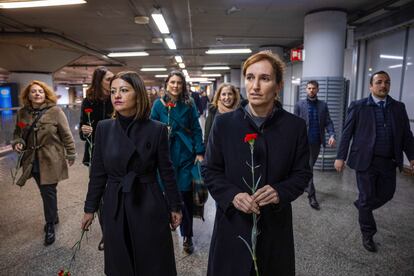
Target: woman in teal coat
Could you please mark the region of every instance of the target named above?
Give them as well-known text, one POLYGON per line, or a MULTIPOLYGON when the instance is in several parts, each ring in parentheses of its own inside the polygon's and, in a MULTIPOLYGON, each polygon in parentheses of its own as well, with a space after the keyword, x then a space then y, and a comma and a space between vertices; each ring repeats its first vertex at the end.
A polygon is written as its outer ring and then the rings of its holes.
POLYGON ((182 223, 180 227, 181 235, 183 238, 183 248, 186 253, 191 254, 194 249, 192 241, 193 231, 193 216, 192 178, 191 171, 196 161, 202 162, 205 149, 202 140, 202 133, 198 118, 199 117, 197 109, 188 91, 184 75, 179 71, 172 71, 168 76, 165 83, 166 95, 154 102, 151 113, 151 118, 167 124, 169 134, 170 154, 176 174, 177 184, 184 203, 182 223))

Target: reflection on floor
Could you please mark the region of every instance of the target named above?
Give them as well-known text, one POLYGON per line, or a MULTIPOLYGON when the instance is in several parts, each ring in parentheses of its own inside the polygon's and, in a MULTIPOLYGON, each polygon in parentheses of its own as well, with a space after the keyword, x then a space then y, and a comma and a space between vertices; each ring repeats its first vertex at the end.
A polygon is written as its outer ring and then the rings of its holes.
MULTIPOLYGON (((357 212, 352 203, 356 197, 355 174, 349 169, 342 175, 331 172, 314 172, 318 199, 321 205, 321 211, 316 211, 310 208, 305 194, 293 203, 297 275, 414 275, 414 178, 398 174, 396 195, 393 200, 375 213, 379 230, 375 238, 378 244, 379 252, 375 254, 363 250, 357 219, 357 212)), ((87 169, 81 165, 79 159, 70 169, 70 179, 58 184, 58 200, 60 223, 57 227, 57 241, 49 247, 43 246, 43 215, 39 191, 31 179, 23 189, 11 184, 9 168, 14 165, 14 155, 8 155, 0 159, 0 275, 56 275, 60 268, 68 266, 71 255, 71 247, 80 236, 80 221, 83 214, 83 203, 87 187, 87 169)), ((182 250, 182 241, 177 231, 172 233, 174 238, 178 275, 206 275, 207 260, 215 209, 214 201, 210 197, 206 210, 206 221, 195 220, 195 253, 187 256, 182 250)), ((103 253, 97 250, 98 243, 101 237, 99 226, 95 221, 88 240, 84 243, 72 269, 73 275, 103 275, 103 253)))

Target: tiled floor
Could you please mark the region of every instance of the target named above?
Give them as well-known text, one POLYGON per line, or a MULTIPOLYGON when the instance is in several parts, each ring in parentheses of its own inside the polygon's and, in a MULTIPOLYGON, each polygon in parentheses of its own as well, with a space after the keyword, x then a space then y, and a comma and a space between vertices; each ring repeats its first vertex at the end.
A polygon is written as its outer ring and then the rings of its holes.
MULTIPOLYGON (((414 178, 398 174, 397 189, 394 199, 375 213, 379 230, 374 239, 378 242, 379 252, 374 254, 363 249, 357 221, 357 212, 352 203, 356 196, 355 178, 353 172, 349 169, 342 175, 331 172, 315 172, 315 182, 321 207, 320 211, 312 210, 308 205, 306 196, 301 197, 293 203, 297 275, 307 276, 312 275, 398 275, 405 276, 414 275, 414 178)), ((0 159, 0 275, 56 275, 59 269, 68 266, 71 255, 71 247, 80 236, 80 223, 83 213, 83 203, 87 187, 87 169, 80 164, 80 158, 70 169, 70 179, 58 184, 58 200, 60 223, 57 227, 57 241, 47 248, 43 244, 43 215, 40 194, 32 179, 22 188, 12 185, 9 170, 15 159, 9 155, 0 159)), ((195 220, 195 253, 189 256, 182 252, 182 245, 177 232, 173 232, 175 246, 178 275, 206 275, 207 259, 215 209, 214 201, 210 199, 207 204, 206 213, 206 221, 195 220)), ((96 249, 101 236, 99 225, 95 222, 76 259, 71 275, 103 275, 103 253, 96 249)))

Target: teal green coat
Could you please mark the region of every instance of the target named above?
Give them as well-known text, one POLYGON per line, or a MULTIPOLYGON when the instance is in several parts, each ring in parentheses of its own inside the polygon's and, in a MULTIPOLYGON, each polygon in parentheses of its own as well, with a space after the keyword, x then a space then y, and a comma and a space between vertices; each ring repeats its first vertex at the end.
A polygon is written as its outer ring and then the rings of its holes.
MULTIPOLYGON (((193 100, 191 105, 187 105, 182 102, 177 102, 175 107, 171 108, 170 115, 170 119, 171 133, 169 139, 171 160, 175 170, 178 187, 180 191, 189 191, 192 189, 191 184, 192 179, 191 170, 194 164, 196 154, 197 155, 204 155, 205 150, 202 138, 202 131, 198 119, 199 115, 193 100)), ((153 105, 151 113, 151 119, 159 121, 168 125, 168 108, 164 106, 160 99, 157 99, 153 105)))

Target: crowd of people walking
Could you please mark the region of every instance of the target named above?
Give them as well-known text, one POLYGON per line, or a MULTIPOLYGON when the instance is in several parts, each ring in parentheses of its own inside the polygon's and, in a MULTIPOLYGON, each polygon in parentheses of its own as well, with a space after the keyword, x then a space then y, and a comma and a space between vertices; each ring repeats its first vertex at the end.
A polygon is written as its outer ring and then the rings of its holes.
MULTIPOLYGON (((337 138, 327 103, 317 98, 319 83, 313 80, 306 84, 307 98, 296 103, 293 115, 284 109, 278 97, 283 88, 284 62, 276 55, 268 51, 261 51, 249 57, 243 64, 242 72, 246 89, 246 99, 242 100, 239 90, 230 83, 220 84, 209 105, 205 91, 196 95, 189 90, 185 77, 179 70, 170 72, 165 81, 165 94, 157 98, 148 95, 143 81, 137 72, 127 71, 114 74, 104 67, 98 67, 93 74, 92 81, 81 107, 79 135, 86 144, 82 163, 89 167, 89 180, 81 226, 82 230, 88 230, 97 212, 103 236, 97 248, 104 251, 104 265, 106 275, 177 275, 171 231, 179 227, 184 251, 188 254, 194 253, 193 230, 194 196, 193 169, 200 166, 205 185, 217 205, 208 263, 208 275, 295 275, 294 241, 291 203, 306 191, 312 208, 320 210, 312 174, 321 146, 335 147, 337 138), (204 135, 199 122, 199 116, 206 116, 204 135), (325 130, 329 136, 325 142, 325 130)), ((376 252, 377 248, 373 237, 378 230, 372 213, 393 198, 396 185, 396 168, 403 168, 403 152, 407 156, 411 169, 414 170, 414 139, 404 104, 388 96, 392 80, 386 72, 380 71, 372 74, 369 87, 371 93, 369 97, 350 103, 334 166, 340 173, 346 164, 356 172, 359 195, 354 204, 358 211, 363 247, 370 252, 376 252)), ((23 173, 15 182, 22 187, 29 178, 34 177, 42 197, 45 217, 45 246, 55 242, 54 224, 59 223, 56 192, 58 182, 68 178, 68 168, 76 159, 75 145, 65 114, 56 104, 57 100, 53 90, 40 81, 32 81, 21 93, 22 108, 18 112, 13 143, 14 150, 20 154, 23 173)))

